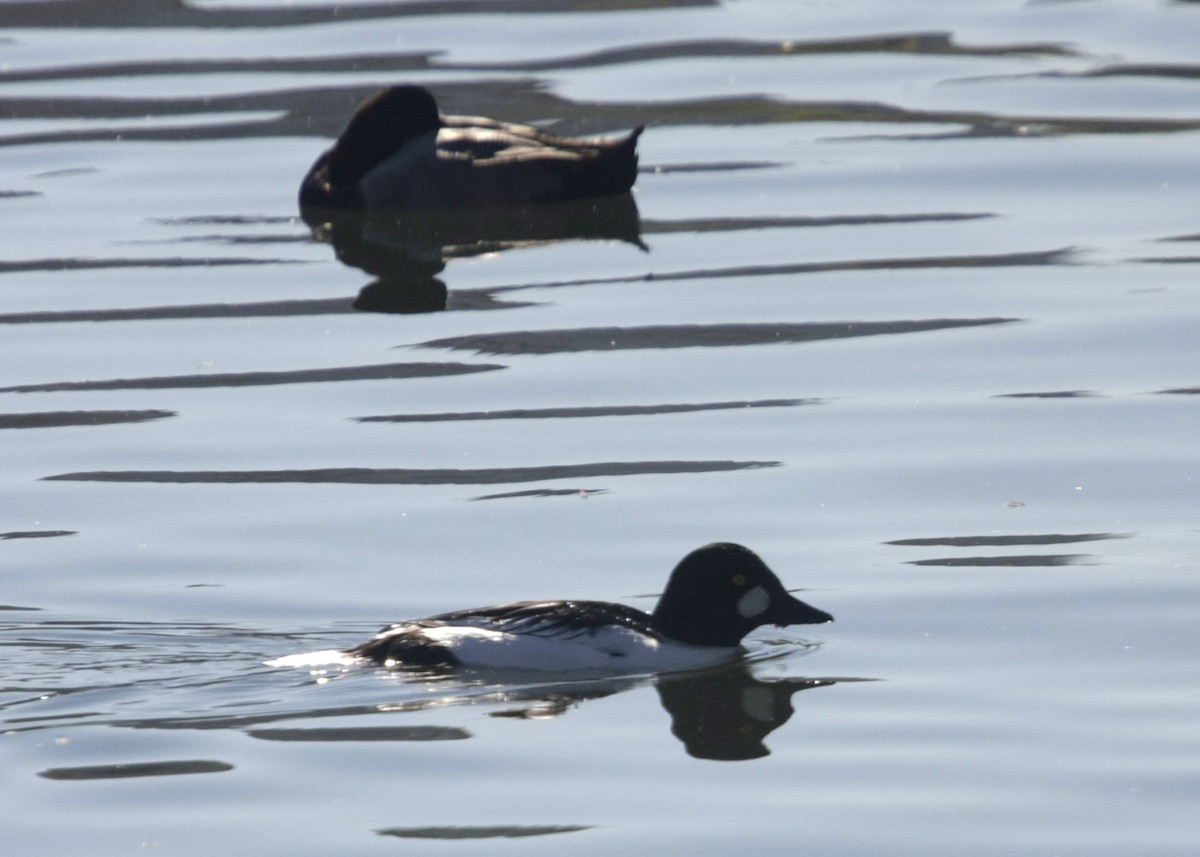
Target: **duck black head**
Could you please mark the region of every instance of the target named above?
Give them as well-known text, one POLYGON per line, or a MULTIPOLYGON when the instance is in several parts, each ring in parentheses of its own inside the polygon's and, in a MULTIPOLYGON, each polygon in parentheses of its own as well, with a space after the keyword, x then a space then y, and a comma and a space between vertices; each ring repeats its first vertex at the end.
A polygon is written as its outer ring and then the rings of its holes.
POLYGON ((673 571, 652 617, 654 629, 675 640, 693 645, 736 646, 748 632, 763 625, 817 624, 834 621, 830 614, 810 606, 789 594, 775 575, 754 552, 740 545, 729 543, 716 543, 699 548, 683 558, 673 571))
POLYGON ((398 85, 384 89, 368 98, 359 106, 328 155, 327 167, 329 183, 334 187, 343 187, 356 183, 373 168, 399 151, 408 142, 440 128, 441 121, 436 101, 425 88, 414 85, 398 85))

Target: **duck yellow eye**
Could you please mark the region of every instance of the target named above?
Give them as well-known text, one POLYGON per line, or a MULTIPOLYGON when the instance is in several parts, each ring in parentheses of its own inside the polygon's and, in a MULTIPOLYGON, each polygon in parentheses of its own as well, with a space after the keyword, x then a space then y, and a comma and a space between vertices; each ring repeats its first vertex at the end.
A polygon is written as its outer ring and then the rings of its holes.
POLYGON ((745 576, 739 573, 740 574, 735 574, 732 578, 732 582, 737 586, 742 586, 745 582, 745 576))

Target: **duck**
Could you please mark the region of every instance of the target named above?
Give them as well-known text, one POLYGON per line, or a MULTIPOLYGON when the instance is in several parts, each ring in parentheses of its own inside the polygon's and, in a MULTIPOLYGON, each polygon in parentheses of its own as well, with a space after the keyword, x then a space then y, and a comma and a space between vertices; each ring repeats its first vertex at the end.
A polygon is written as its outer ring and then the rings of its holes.
POLYGON ((620 603, 584 600, 526 601, 450 612, 389 625, 371 639, 341 653, 350 659, 401 669, 453 670, 460 668, 490 670, 549 671, 657 672, 696 669, 730 660, 742 652, 741 641, 751 630, 766 625, 820 624, 833 621, 833 616, 792 596, 764 561, 750 549, 727 541, 706 545, 689 553, 675 566, 652 614, 620 603))
POLYGON ((441 115, 433 95, 424 87, 407 84, 390 86, 367 98, 358 108, 333 146, 319 156, 302 181, 299 196, 301 209, 447 209, 488 206, 518 206, 617 195, 629 192, 637 176, 636 144, 644 126, 637 127, 623 137, 573 138, 551 135, 532 127, 480 117, 441 115))

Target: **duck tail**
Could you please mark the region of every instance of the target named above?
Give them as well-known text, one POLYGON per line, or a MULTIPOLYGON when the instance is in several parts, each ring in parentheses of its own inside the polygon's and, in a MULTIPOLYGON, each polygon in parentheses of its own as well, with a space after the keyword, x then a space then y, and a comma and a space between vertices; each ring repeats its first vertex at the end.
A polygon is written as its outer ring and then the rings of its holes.
POLYGON ((637 141, 645 126, 638 126, 624 137, 602 142, 596 160, 580 173, 575 191, 583 196, 604 196, 628 193, 636 180, 638 169, 637 141))

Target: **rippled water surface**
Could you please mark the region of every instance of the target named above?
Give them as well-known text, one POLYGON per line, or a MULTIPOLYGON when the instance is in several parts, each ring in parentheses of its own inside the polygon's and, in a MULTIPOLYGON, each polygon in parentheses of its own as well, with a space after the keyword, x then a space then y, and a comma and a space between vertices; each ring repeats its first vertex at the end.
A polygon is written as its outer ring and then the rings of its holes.
POLYGON ((463 853, 1192 854, 1200 831, 1198 638, 1200 270, 1200 5, 1190 2, 797 3, 792 0, 196 3, 2 0, 0 14, 0 721, 5 853, 344 854, 463 853), (757 631, 740 662, 706 672, 653 676, 404 676, 357 666, 272 667, 269 660, 352 645, 395 619, 523 598, 599 598, 651 609, 672 565, 691 548, 718 539, 746 543, 836 624, 757 631), (634 197, 435 233, 428 222, 301 221, 297 184, 364 96, 394 81, 427 85, 447 113, 484 114, 577 135, 645 128, 634 197))

